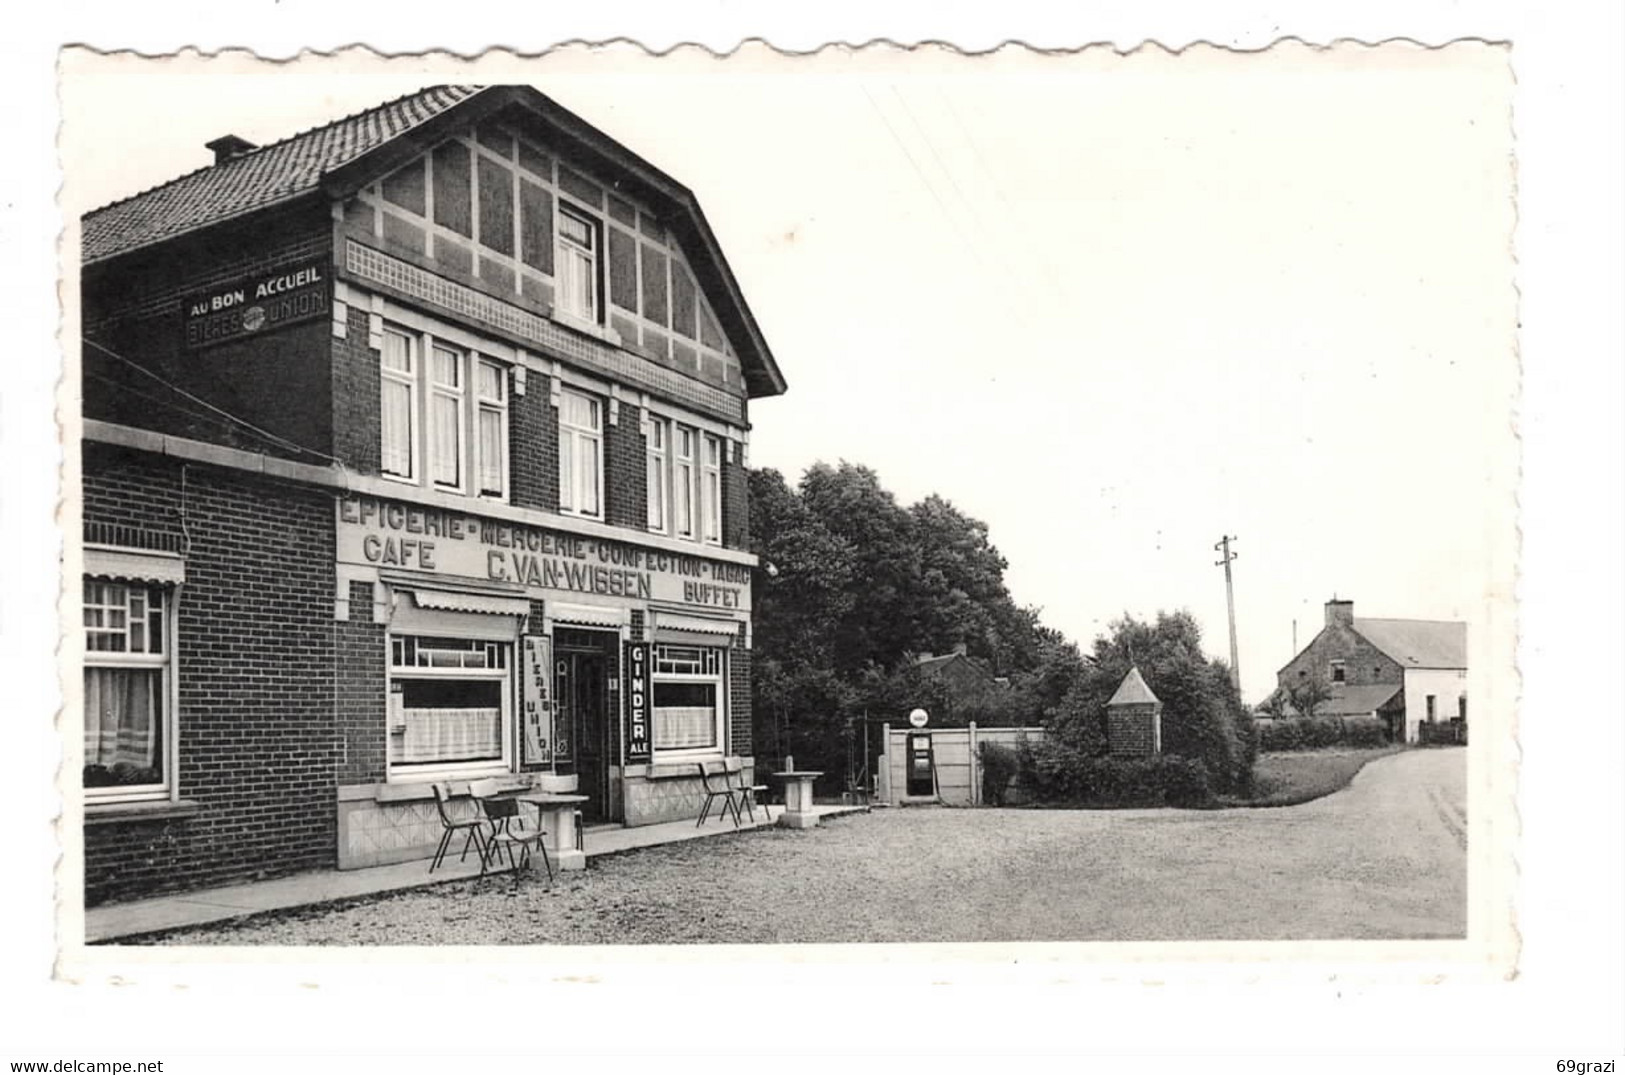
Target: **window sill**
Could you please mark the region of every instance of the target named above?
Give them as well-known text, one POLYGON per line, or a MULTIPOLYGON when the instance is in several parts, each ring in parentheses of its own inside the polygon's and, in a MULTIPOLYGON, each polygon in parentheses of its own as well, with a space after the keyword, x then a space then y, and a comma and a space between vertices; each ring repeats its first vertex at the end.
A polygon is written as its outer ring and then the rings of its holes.
POLYGON ((86 804, 84 822, 86 826, 130 822, 181 819, 200 813, 203 809, 197 802, 188 800, 163 800, 159 801, 86 804))
POLYGON ((612 328, 574 314, 555 305, 550 315, 552 320, 559 324, 617 347, 621 346, 622 339, 618 331, 612 328))
POLYGON ((654 781, 679 778, 691 778, 697 776, 696 765, 702 762, 712 763, 727 760, 719 751, 707 754, 697 754, 691 759, 680 761, 664 761, 648 765, 644 775, 645 779, 654 781))

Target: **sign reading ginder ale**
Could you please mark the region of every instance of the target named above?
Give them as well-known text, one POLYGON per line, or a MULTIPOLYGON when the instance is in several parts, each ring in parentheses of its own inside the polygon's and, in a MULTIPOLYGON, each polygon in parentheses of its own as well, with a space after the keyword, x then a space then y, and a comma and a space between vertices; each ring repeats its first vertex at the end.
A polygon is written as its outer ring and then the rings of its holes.
POLYGON ((329 268, 324 259, 316 258, 286 265, 205 291, 192 294, 183 300, 184 336, 188 348, 201 348, 268 332, 329 313, 329 268))

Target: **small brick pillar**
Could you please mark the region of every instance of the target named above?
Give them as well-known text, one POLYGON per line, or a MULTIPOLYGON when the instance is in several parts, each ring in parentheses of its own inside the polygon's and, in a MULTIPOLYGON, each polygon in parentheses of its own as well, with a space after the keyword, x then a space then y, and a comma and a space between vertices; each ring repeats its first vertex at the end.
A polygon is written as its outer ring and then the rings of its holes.
POLYGON ((1162 704, 1147 685, 1137 667, 1133 666, 1107 705, 1108 744, 1110 753, 1115 756, 1146 756, 1158 754, 1161 750, 1160 720, 1162 704))

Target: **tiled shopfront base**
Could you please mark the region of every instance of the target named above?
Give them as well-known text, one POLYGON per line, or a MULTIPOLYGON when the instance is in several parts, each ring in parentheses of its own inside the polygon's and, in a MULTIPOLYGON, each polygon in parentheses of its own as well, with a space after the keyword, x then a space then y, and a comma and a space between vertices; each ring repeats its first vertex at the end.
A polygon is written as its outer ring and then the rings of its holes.
MULTIPOLYGON (((655 766, 652 775, 628 775, 624 781, 625 820, 628 826, 659 824, 680 820, 698 818, 705 800, 704 788, 698 775, 663 775, 662 770, 670 771, 673 767, 655 766)), ((744 772, 747 784, 751 783, 752 769, 747 761, 744 772)))

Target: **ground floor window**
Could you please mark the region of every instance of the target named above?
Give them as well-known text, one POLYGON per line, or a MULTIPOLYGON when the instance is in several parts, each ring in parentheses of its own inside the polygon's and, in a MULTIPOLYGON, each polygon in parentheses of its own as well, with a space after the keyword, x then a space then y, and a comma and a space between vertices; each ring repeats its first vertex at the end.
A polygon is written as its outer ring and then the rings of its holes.
POLYGON ((719 648, 686 645, 656 644, 652 680, 652 720, 653 746, 656 751, 716 752, 721 750, 723 741, 723 677, 724 651, 719 648))
POLYGON ((168 697, 171 671, 169 629, 172 590, 166 586, 86 578, 83 585, 83 625, 85 633, 84 688, 84 752, 83 785, 92 799, 159 797, 169 788, 168 755, 172 731, 168 697))
POLYGON ((425 773, 446 769, 506 766, 511 735, 511 644, 505 641, 397 635, 391 637, 388 756, 392 770, 425 773))

